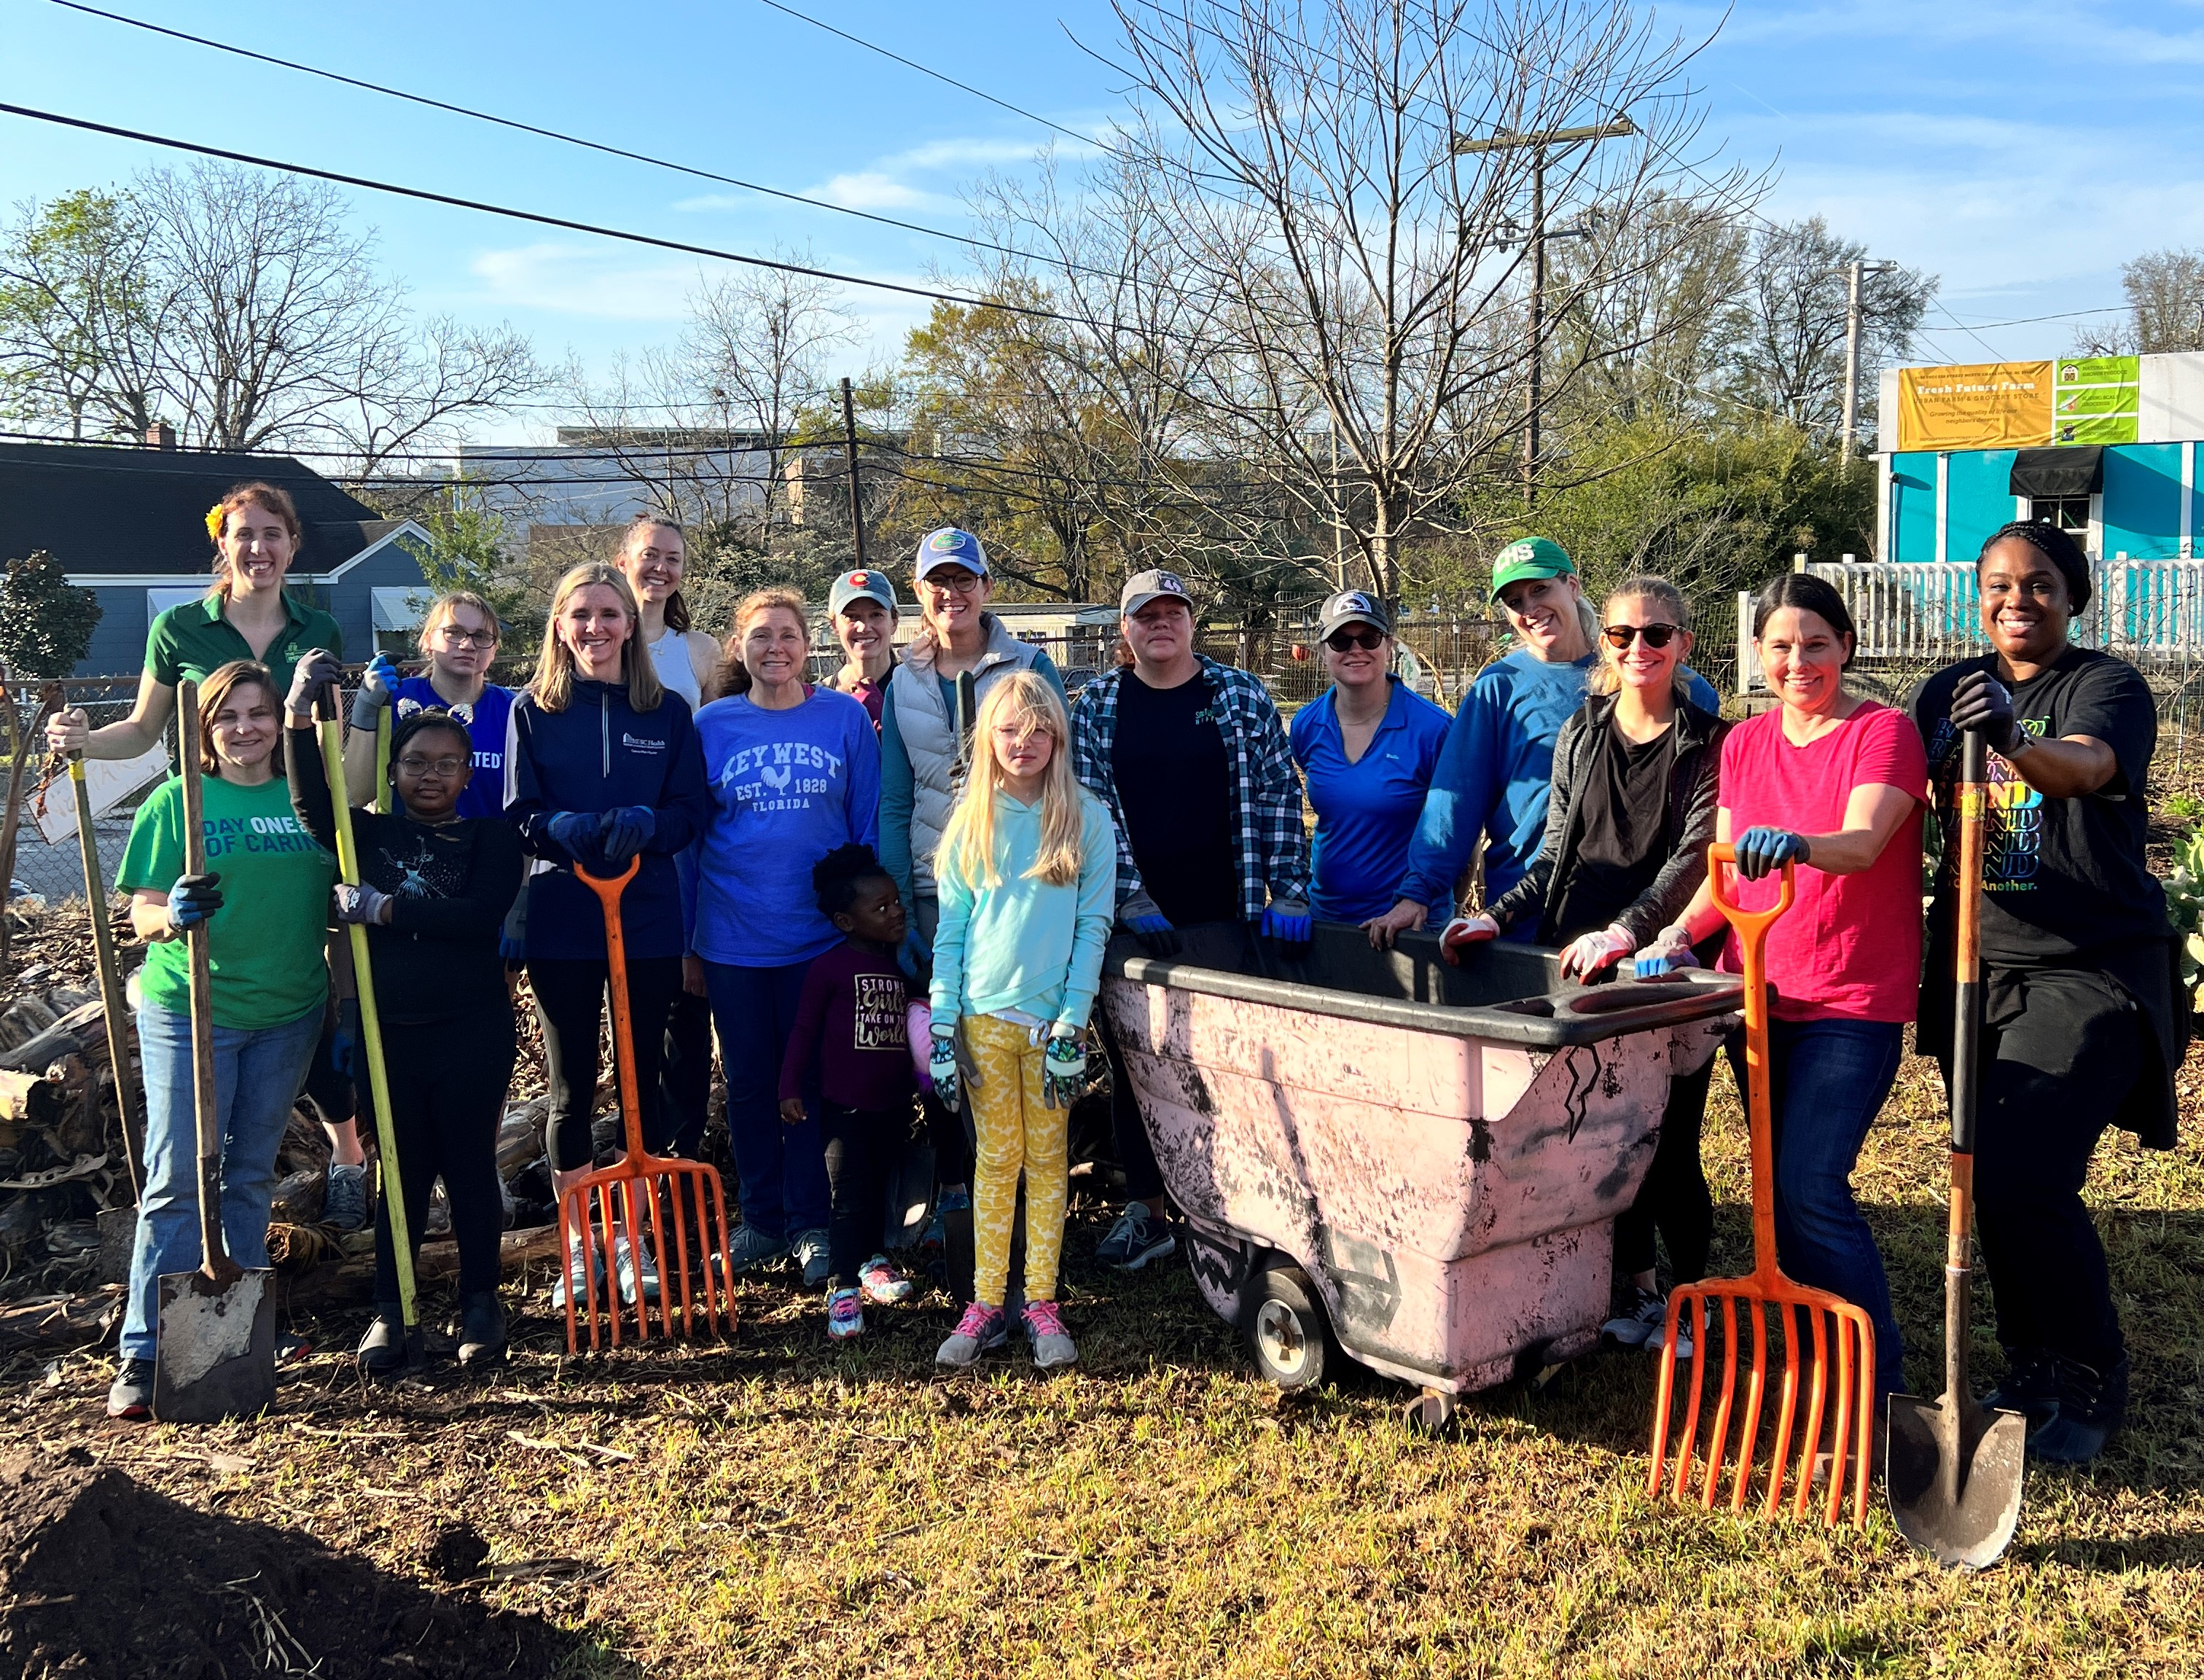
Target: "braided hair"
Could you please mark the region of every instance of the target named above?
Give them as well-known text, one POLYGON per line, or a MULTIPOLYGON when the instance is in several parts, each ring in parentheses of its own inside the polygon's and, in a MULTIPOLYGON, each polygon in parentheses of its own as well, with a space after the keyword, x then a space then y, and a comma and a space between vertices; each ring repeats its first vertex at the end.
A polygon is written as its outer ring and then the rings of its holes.
POLYGON ((871 847, 853 842, 830 851, 813 868, 812 881, 819 909, 831 920, 834 915, 848 911, 856 900, 860 884, 866 881, 879 878, 893 879, 871 847))
POLYGON ((2071 533, 2043 520, 2012 521, 1999 528, 1984 543, 1976 563, 1977 573, 1991 549, 2004 541, 2018 541, 2030 547, 2057 567, 2068 586, 2072 614, 2077 617, 2086 610, 2094 593, 2087 555, 2071 533))

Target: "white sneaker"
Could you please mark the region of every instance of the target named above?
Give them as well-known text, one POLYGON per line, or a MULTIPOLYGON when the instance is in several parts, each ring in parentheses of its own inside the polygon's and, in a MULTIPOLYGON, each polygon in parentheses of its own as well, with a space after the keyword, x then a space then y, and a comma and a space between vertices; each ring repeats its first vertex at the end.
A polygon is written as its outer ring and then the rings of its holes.
MULTIPOLYGON (((1690 1359, 1693 1354, 1693 1344, 1689 1332, 1687 1316, 1679 1313, 1675 1354, 1678 1359, 1690 1359)), ((1659 1355, 1662 1351, 1665 1340, 1666 1325, 1664 1304, 1662 1319, 1656 1323, 1644 1346, 1649 1355, 1659 1355)))
POLYGON ((614 1237, 615 1271, 623 1304, 634 1304, 639 1277, 643 1298, 647 1302, 656 1302, 661 1293, 660 1276, 647 1240, 638 1240, 635 1246, 635 1254, 639 1257, 639 1268, 631 1254, 628 1235, 623 1231, 614 1237))
POLYGON ((1632 1303, 1624 1312, 1607 1321, 1602 1327, 1602 1335, 1626 1347, 1646 1346, 1650 1340, 1656 1352, 1668 1308, 1664 1296, 1633 1287, 1632 1303))
MULTIPOLYGON (((577 1239, 570 1243, 566 1271, 554 1283, 550 1296, 550 1309, 555 1312, 564 1312, 571 1295, 578 1311, 587 1310, 590 1286, 584 1244, 577 1239)), ((601 1303, 605 1278, 601 1260, 595 1265, 595 1281, 601 1303)))

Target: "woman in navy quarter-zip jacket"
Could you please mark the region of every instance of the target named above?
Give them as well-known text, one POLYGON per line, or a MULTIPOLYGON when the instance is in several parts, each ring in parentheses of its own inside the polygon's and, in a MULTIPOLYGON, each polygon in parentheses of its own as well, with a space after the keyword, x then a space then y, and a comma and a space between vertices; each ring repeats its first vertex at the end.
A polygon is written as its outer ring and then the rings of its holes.
MULTIPOLYGON (((607 565, 583 565, 565 575, 554 595, 536 678, 512 707, 509 727, 507 815, 518 825, 524 850, 541 861, 527 884, 524 951, 548 1061, 551 1111, 546 1135, 554 1182, 561 1191, 592 1167, 591 1109, 599 1075, 599 1025, 608 982, 601 906, 592 890, 572 876, 576 863, 598 875, 619 874, 636 857, 640 867, 620 899, 637 1090, 655 1091, 667 1023, 680 986, 686 936, 674 856, 695 840, 709 810, 698 742, 687 701, 661 686, 637 631, 641 612, 624 575, 607 565)), ((621 1238, 615 1257, 623 1297, 656 1289, 649 1256, 629 1257, 621 1238)), ((554 1298, 583 1287, 578 1249, 554 1298)))

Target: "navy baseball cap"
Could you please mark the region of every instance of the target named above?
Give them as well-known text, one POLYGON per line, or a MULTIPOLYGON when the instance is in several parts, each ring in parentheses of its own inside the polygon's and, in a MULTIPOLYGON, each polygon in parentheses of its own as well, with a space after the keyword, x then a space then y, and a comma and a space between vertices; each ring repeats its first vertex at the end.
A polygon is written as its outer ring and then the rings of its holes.
POLYGON ((831 587, 829 602, 830 617, 838 617, 851 602, 859 599, 872 599, 892 614, 900 615, 891 581, 886 573, 872 570, 853 570, 838 575, 831 587))
POLYGON ((955 528, 943 528, 930 533, 919 542, 915 558, 915 577, 922 581, 935 567, 952 564, 963 566, 979 577, 990 575, 983 546, 976 535, 955 528))

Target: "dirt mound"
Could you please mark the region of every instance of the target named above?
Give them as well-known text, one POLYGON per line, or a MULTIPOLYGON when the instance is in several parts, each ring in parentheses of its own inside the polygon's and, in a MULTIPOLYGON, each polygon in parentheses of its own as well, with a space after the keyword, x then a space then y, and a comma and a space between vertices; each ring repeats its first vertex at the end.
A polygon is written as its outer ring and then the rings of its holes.
POLYGON ((79 1675, 117 1680, 204 1680, 264 1672, 314 1674, 324 1680, 397 1673, 424 1677, 552 1674, 578 1644, 574 1637, 535 1618, 488 1608, 467 1595, 438 1594, 299 1533, 193 1509, 98 1464, 83 1450, 0 1460, 0 1677, 79 1675))

